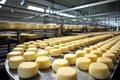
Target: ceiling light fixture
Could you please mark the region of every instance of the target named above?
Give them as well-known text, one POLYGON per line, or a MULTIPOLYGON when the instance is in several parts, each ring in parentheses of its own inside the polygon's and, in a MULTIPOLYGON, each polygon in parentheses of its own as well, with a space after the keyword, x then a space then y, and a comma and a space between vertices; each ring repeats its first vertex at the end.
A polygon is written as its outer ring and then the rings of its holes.
POLYGON ((36 11, 43 12, 44 12, 44 8, 42 8, 34 6, 29 5, 27 8, 27 9, 36 11))
MULTIPOLYGON (((4 3, 8 0, 1 0, 0 3, 1 4, 6 4, 4 3)), ((2 7, 1 5, 0 8, 2 7)))

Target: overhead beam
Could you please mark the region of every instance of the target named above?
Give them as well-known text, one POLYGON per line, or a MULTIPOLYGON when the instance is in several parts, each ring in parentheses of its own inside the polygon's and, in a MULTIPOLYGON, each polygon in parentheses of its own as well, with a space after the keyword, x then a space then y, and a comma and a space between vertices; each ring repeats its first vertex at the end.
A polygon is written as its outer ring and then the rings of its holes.
POLYGON ((117 1, 119 0, 104 0, 106 1, 102 1, 93 3, 88 4, 75 7, 66 9, 59 11, 57 12, 63 12, 75 10, 80 9, 86 8, 99 5, 105 4, 117 1))

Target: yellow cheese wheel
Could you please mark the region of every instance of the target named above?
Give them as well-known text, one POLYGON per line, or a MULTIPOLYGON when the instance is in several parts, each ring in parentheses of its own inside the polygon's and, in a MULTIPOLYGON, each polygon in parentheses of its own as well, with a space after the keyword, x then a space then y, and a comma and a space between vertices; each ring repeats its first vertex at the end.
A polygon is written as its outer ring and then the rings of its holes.
POLYGON ((98 79, 106 79, 109 75, 109 69, 107 65, 103 63, 95 62, 94 62, 90 64, 89 69, 89 74, 98 79))
POLYGON ((104 53, 108 50, 104 48, 99 48, 97 50, 103 51, 101 52, 104 53))
POLYGON ((22 43, 27 46, 26 47, 27 49, 29 44, 30 46, 30 44, 31 43, 27 42, 22 43))
POLYGON ((74 54, 65 54, 64 56, 64 60, 65 58, 71 66, 72 65, 75 64, 76 60, 76 55, 74 54))
POLYGON ((111 53, 116 55, 117 59, 119 55, 119 53, 117 51, 113 50, 108 50, 107 53, 111 53))
POLYGON ((50 62, 51 64, 50 59, 50 58, 46 56, 40 56, 38 57, 37 57, 35 61, 38 65, 38 68, 41 69, 46 69, 50 67, 50 62))
POLYGON ((67 60, 63 59, 57 59, 53 61, 52 66, 53 69, 56 73, 59 68, 69 66, 69 64, 67 60))
POLYGON ((40 46, 40 48, 44 48, 48 46, 48 44, 46 43, 41 43, 40 46))
POLYGON ((92 62, 96 62, 98 56, 94 54, 85 54, 84 57, 91 59, 92 62))
POLYGON ((46 51, 41 51, 43 52, 38 52, 37 55, 37 57, 42 56, 49 56, 49 53, 46 51))
POLYGON ((77 80, 77 73, 75 69, 71 67, 63 67, 59 69, 58 68, 57 75, 57 80, 77 80))
POLYGON ((32 51, 27 51, 29 52, 25 52, 23 55, 24 59, 27 61, 31 61, 36 59, 36 53, 32 51))
POLYGON ((14 48, 13 51, 21 51, 22 54, 24 51, 24 49, 22 48, 14 48))
POLYGON ((50 46, 46 46, 48 47, 44 47, 46 48, 44 49, 50 53, 50 50, 54 49, 54 48, 50 46))
POLYGON ((61 46, 60 48, 62 53, 67 53, 68 51, 68 47, 64 46, 61 46))
POLYGON ((109 54, 111 53, 105 53, 101 56, 104 57, 106 57, 111 58, 113 62, 116 62, 117 60, 116 56, 114 55, 116 54, 111 54, 113 53, 109 54))
POLYGON ((54 49, 50 50, 50 55, 56 57, 56 56, 60 56, 61 54, 61 49, 54 49))
POLYGON ((84 48, 84 51, 87 51, 87 53, 90 53, 92 49, 90 48, 84 48))
POLYGON ((109 69, 113 69, 113 63, 111 59, 107 57, 98 57, 97 62, 99 62, 103 63, 107 65, 109 69))
POLYGON ((99 57, 101 57, 103 53, 101 52, 103 51, 98 50, 94 50, 89 53, 95 54, 99 57))
POLYGON ((11 51, 13 52, 9 52, 7 55, 7 59, 11 58, 9 57, 18 56, 22 56, 22 52, 20 51, 11 51))
POLYGON ((89 58, 79 57, 81 58, 77 58, 76 63, 77 68, 81 69, 82 70, 88 70, 89 68, 89 64, 90 66, 91 60, 89 58))
POLYGON ((25 60, 23 56, 12 56, 14 57, 10 57, 8 61, 8 65, 10 69, 17 69, 20 63, 24 62, 25 60))
POLYGON ((75 53, 77 57, 84 57, 85 54, 88 54, 87 51, 81 50, 77 50, 75 53))
POLYGON ((69 47, 68 48, 68 50, 74 50, 74 45, 72 44, 70 44, 65 46, 69 47))
POLYGON ((35 45, 28 45, 28 48, 37 48, 37 46, 35 45))
POLYGON ((24 79, 33 77, 36 75, 37 75, 38 71, 38 68, 37 63, 33 62, 25 62, 21 63, 18 67, 18 74, 20 78, 26 78, 24 79))
POLYGON ((27 51, 31 51, 37 53, 38 51, 38 49, 36 48, 28 48, 27 51))
POLYGON ((22 45, 17 45, 17 48, 24 48, 22 49, 26 50, 26 45, 20 44, 22 45))

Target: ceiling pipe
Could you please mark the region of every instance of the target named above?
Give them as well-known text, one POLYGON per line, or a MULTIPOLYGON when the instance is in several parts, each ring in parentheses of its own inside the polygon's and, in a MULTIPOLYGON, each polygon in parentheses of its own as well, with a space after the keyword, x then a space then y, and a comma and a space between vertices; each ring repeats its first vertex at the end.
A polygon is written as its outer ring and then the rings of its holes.
POLYGON ((58 13, 63 12, 70 11, 74 10, 81 9, 94 6, 105 4, 117 1, 119 0, 104 0, 106 1, 97 2, 88 4, 75 7, 63 10, 59 11, 58 12, 58 13))

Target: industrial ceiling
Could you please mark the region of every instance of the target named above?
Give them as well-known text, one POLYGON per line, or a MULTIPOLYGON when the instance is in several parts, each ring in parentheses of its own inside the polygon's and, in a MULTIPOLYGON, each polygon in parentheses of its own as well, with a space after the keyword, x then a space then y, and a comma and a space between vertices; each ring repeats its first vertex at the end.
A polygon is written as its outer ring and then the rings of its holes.
POLYGON ((89 20, 94 22, 97 23, 100 21, 109 21, 109 22, 113 19, 120 19, 120 0, 0 0, 0 20, 17 21, 33 22, 44 23, 47 21, 47 22, 56 23, 63 21, 64 22, 77 21, 81 21, 85 20, 89 21, 89 20), (30 7, 34 7, 34 9, 29 8, 30 7), (4 1, 4 3, 1 2, 4 1), (36 7, 37 10, 35 10, 36 7))

